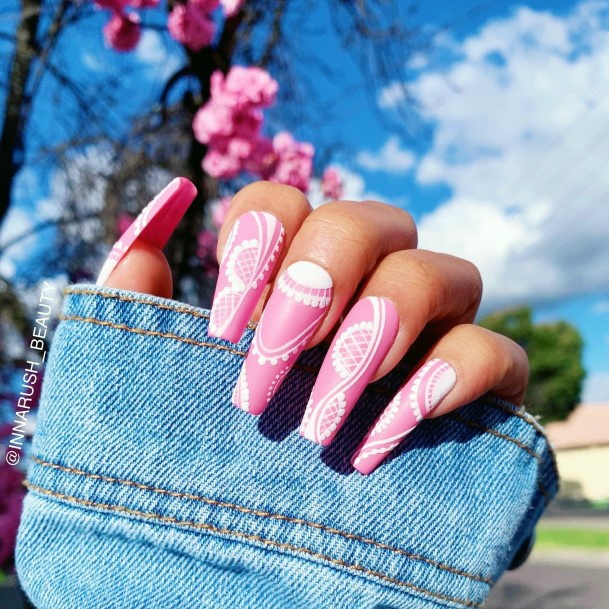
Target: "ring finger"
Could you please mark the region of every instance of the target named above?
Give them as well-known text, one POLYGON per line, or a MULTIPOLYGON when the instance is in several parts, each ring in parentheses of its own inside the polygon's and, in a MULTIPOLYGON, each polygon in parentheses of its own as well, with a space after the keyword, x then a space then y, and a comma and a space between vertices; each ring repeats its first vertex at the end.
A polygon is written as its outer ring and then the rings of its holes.
POLYGON ((482 286, 479 273, 472 264, 452 256, 421 250, 393 252, 383 259, 368 278, 360 293, 361 298, 351 310, 339 329, 322 365, 305 412, 300 431, 304 437, 322 445, 330 444, 369 382, 387 373, 401 360, 425 327, 431 324, 442 324, 445 330, 457 324, 472 321, 480 301, 482 286))
POLYGON ((239 377, 233 397, 235 405, 253 414, 259 414, 265 409, 300 353, 305 347, 317 344, 329 334, 358 288, 381 259, 397 250, 416 246, 416 230, 410 216, 402 210, 372 201, 360 203, 342 201, 327 204, 316 210, 307 217, 295 236, 282 264, 269 299, 264 309, 249 352, 239 377))

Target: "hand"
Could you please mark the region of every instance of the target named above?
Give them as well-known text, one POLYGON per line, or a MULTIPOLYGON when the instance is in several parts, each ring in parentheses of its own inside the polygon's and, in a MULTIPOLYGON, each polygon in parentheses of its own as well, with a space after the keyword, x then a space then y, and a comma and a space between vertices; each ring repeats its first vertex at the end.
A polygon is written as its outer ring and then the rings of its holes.
MULTIPOLYGON (((390 372, 407 353, 416 355, 418 365, 354 453, 352 463, 361 473, 370 473, 423 418, 441 416, 489 392, 520 406, 527 386, 528 364, 524 350, 507 338, 473 324, 483 291, 479 272, 473 264, 453 256, 417 249, 416 227, 408 212, 377 202, 335 201, 313 210, 301 191, 274 183, 258 182, 245 187, 234 198, 218 239, 220 271, 209 327, 210 335, 237 342, 250 319, 260 320, 233 395, 235 405, 253 414, 261 414, 302 350, 334 337, 316 381, 300 429, 303 436, 324 446, 331 442, 368 383, 390 372)), ((171 272, 157 241, 137 239, 103 281, 106 286, 171 297, 171 272)))

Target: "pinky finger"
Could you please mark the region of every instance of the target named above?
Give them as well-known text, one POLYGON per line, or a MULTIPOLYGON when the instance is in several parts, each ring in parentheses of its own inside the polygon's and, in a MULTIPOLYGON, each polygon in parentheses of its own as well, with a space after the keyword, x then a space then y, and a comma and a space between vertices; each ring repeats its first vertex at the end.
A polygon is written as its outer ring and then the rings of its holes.
POLYGON ((424 418, 440 416, 471 402, 488 392, 519 405, 523 401, 528 379, 528 359, 523 349, 508 338, 475 325, 463 324, 452 329, 439 340, 427 355, 424 362, 396 395, 364 438, 350 461, 356 469, 365 475, 371 473, 388 455, 424 418))

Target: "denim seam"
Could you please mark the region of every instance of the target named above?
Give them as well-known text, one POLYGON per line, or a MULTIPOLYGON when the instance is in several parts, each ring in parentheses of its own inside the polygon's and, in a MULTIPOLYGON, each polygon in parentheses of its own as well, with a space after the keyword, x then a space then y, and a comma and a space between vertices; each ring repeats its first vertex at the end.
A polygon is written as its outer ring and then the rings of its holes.
MULTIPOLYGON (((95 318, 60 314, 58 320, 90 323, 138 334, 148 335, 175 340, 196 346, 227 351, 235 355, 244 357, 246 353, 230 347, 213 343, 188 338, 173 334, 133 327, 95 318)), ((543 458, 521 441, 501 433, 493 429, 466 419, 453 412, 446 415, 474 428, 488 432, 497 437, 513 443, 535 458, 541 464, 543 458)), ((542 483, 538 481, 537 486, 549 503, 551 498, 542 483)), ((391 395, 389 391, 378 388, 368 387, 368 390, 385 395, 391 395)), ((309 371, 316 372, 315 368, 295 364, 293 368, 309 371)), ((493 406, 493 401, 485 404, 493 406)), ((508 411, 515 416, 519 416, 512 411, 508 411)), ((548 443, 548 450, 552 451, 548 443)), ((551 459, 555 465, 555 458, 551 459)))
POLYGON ((557 479, 559 478, 558 471, 558 467, 556 459, 556 455, 542 426, 534 417, 523 408, 518 409, 512 408, 501 403, 500 399, 491 395, 486 395, 482 401, 485 405, 489 405, 519 418, 525 422, 535 430, 540 436, 544 438, 548 445, 548 452, 550 456, 554 472, 557 479))
POLYGON ((351 570, 373 576, 389 583, 408 588, 437 599, 460 604, 467 607, 477 608, 483 604, 431 591, 412 583, 403 581, 374 570, 320 553, 310 549, 265 538, 261 536, 225 528, 220 528, 208 523, 192 521, 185 521, 151 512, 145 512, 117 505, 100 503, 64 494, 33 484, 26 480, 22 483, 28 490, 59 499, 69 503, 132 515, 152 520, 157 520, 179 526, 207 530, 213 533, 228 535, 262 543, 266 545, 302 553, 351 570))
MULTIPOLYGON (((459 422, 467 425, 473 428, 485 431, 493 435, 501 438, 514 444, 523 450, 528 454, 537 460, 540 465, 542 464, 542 457, 528 446, 517 439, 503 434, 493 429, 459 415, 455 412, 452 412, 447 415, 459 422)), ((544 484, 538 480, 537 485, 539 490, 544 496, 548 503, 551 499, 551 498, 544 484)))
MULTIPOLYGON (((206 347, 226 351, 234 355, 245 357, 246 352, 227 346, 209 342, 192 339, 173 334, 133 327, 115 323, 110 321, 89 317, 84 317, 72 315, 59 314, 56 318, 60 321, 74 321, 110 327, 132 333, 153 336, 170 339, 200 347, 206 347)), ((293 368, 315 373, 319 370, 313 367, 296 363, 293 368)))
POLYGON ((279 520, 307 526, 348 539, 352 539, 402 555, 410 559, 422 561, 434 567, 490 585, 494 584, 492 579, 453 567, 419 554, 412 553, 394 546, 368 538, 304 519, 247 507, 232 503, 198 495, 170 490, 116 477, 93 473, 72 467, 53 463, 32 455, 31 460, 42 466, 89 478, 111 483, 129 486, 177 498, 199 501, 208 504, 222 507, 264 518, 279 520))
MULTIPOLYGON (((140 298, 118 294, 108 294, 94 289, 90 289, 66 287, 64 290, 64 295, 74 294, 91 295, 109 299, 113 299, 124 302, 130 302, 138 304, 143 304, 166 310, 169 310, 184 314, 190 315, 196 318, 209 319, 209 314, 196 311, 192 308, 155 302, 144 298, 140 298)), ((528 412, 521 412, 505 407, 491 397, 485 397, 485 403, 495 406, 520 418, 531 426, 547 440, 546 433, 536 420, 534 420, 528 412)), ((247 327, 252 329, 256 328, 257 324, 250 322, 247 327)), ((239 351, 235 351, 236 354, 245 355, 245 353, 239 351)), ((311 370, 318 372, 316 368, 311 367, 311 370)))
MULTIPOLYGON (((122 302, 132 302, 138 304, 144 304, 156 307, 161 309, 174 311, 180 313, 190 315, 196 318, 209 319, 209 314, 196 311, 189 307, 184 307, 177 305, 170 305, 151 301, 144 298, 140 298, 125 296, 118 294, 110 294, 104 293, 91 289, 92 290, 68 288, 64 288, 64 295, 72 294, 93 295, 105 298, 118 300, 122 302)), ((250 322, 247 326, 254 330, 257 324, 250 322)))

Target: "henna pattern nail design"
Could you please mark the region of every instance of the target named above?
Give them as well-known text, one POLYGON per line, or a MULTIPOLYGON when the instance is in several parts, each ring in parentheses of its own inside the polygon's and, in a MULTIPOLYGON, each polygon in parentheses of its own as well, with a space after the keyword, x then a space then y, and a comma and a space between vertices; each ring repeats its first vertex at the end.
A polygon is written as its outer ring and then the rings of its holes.
POLYGON ((456 382, 456 373, 451 365, 440 359, 432 359, 423 366, 396 395, 383 412, 373 427, 366 435, 351 459, 352 465, 363 474, 370 474, 404 438, 427 416, 434 410, 453 388, 456 382))
POLYGON ((239 341, 248 323, 272 272, 284 239, 284 229, 280 221, 274 216, 265 212, 250 211, 244 214, 237 219, 232 229, 223 252, 208 328, 208 335, 235 342, 239 341))
POLYGON ((316 264, 306 261, 300 261, 291 265, 279 278, 263 313, 254 336, 253 342, 242 368, 233 395, 233 402, 237 407, 256 415, 261 414, 271 400, 294 363, 320 324, 331 301, 333 289, 332 279, 326 270, 316 264))
POLYGON ((376 297, 368 297, 361 300, 352 308, 339 329, 326 356, 311 394, 300 429, 300 435, 322 445, 326 445, 330 443, 375 373, 394 341, 399 327, 399 317, 394 305, 385 299, 376 297))

